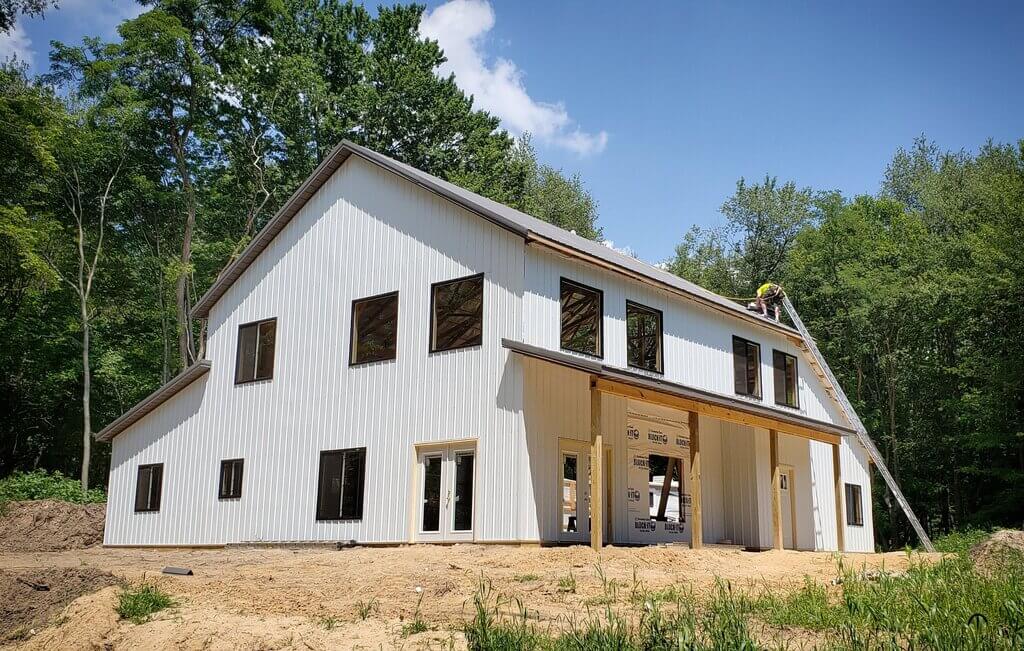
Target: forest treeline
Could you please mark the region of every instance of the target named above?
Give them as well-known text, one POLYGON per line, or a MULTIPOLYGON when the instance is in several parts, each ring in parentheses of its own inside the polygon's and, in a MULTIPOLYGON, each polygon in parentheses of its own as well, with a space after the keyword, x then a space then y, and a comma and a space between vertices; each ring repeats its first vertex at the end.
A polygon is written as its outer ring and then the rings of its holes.
MULTIPOLYGON (((17 62, 0 66, 0 382, 0 477, 17 469, 50 468, 77 475, 90 458, 85 478, 92 486, 106 483, 109 446, 86 447, 90 435, 201 355, 203 336, 190 312, 195 301, 336 143, 347 138, 592 239, 601 239, 595 202, 580 180, 540 162, 527 137, 514 139, 457 87, 455 78, 436 75, 444 53, 417 33, 423 7, 394 5, 371 12, 351 3, 317 0, 149 0, 144 14, 120 24, 116 42, 89 38, 78 44, 52 44, 49 72, 34 78, 17 62)), ((985 144, 976 153, 944 153, 923 139, 897 151, 878 196, 850 198, 767 179, 754 185, 741 181, 722 207, 723 228, 688 231, 669 265, 672 271, 729 296, 746 296, 764 279, 776 280, 787 289, 925 523, 933 533, 961 527, 1021 523, 1024 511, 1024 435, 1020 336, 1024 321, 1020 234, 1024 229, 1024 145, 985 144)), ((895 547, 911 540, 908 528, 876 480, 876 519, 883 542, 895 547)))

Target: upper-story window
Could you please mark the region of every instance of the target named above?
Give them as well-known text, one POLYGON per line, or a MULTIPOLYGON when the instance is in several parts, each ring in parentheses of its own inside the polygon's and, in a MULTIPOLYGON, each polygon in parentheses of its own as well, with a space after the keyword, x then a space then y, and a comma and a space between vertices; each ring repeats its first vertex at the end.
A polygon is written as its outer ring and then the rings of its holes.
POLYGON ((435 352, 482 345, 483 337, 483 302, 484 278, 482 273, 474 276, 438 283, 432 285, 431 308, 431 336, 430 351, 435 352))
POLYGON ((601 357, 603 356, 603 335, 602 331, 603 297, 602 291, 562 278, 560 289, 561 317, 561 348, 571 351, 601 357))
POLYGON ((353 301, 352 329, 350 363, 357 364, 395 359, 397 354, 398 299, 398 292, 353 301))
POLYGON ((794 408, 798 408, 798 369, 796 357, 774 349, 773 354, 774 384, 775 403, 777 404, 794 408))
POLYGON ((627 362, 629 366, 659 373, 663 372, 663 342, 662 313, 658 310, 627 301, 626 312, 627 362))
POLYGON ((276 319, 269 319, 239 326, 239 331, 235 383, 241 383, 271 379, 274 372, 276 328, 276 319))
POLYGON ((754 397, 760 399, 762 396, 760 376, 760 345, 737 336, 733 336, 733 356, 735 391, 737 394, 754 397))

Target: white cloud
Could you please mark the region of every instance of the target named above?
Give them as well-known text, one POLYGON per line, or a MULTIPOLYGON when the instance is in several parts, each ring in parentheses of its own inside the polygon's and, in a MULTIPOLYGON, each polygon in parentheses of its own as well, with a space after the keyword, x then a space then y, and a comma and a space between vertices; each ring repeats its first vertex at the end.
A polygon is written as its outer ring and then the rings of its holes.
POLYGON ((500 118, 504 127, 513 134, 530 133, 540 142, 556 145, 582 156, 599 153, 605 149, 608 138, 607 132, 587 133, 576 126, 562 102, 548 103, 534 100, 526 90, 523 72, 511 61, 500 57, 489 63, 484 52, 484 37, 495 25, 495 13, 487 0, 451 0, 424 15, 420 25, 420 35, 437 41, 448 59, 437 72, 443 76, 454 73, 459 86, 474 97, 476 105, 500 118))
POLYGON ((608 239, 600 241, 603 245, 622 254, 630 257, 639 259, 637 254, 631 247, 627 245, 620 247, 616 246, 614 241, 608 239))
POLYGON ((14 58, 21 62, 32 64, 34 53, 32 49, 31 41, 20 22, 14 25, 10 32, 6 33, 0 33, 0 61, 5 61, 9 59, 14 58))

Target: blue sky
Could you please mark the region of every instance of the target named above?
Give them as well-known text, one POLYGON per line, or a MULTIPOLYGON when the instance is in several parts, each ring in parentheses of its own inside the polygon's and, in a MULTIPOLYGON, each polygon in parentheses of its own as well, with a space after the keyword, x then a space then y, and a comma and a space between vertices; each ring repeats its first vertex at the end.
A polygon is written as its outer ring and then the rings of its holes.
MULTIPOLYGON (((923 133, 946 149, 975 149, 989 138, 1008 143, 1024 136, 1024 3, 812 2, 518 2, 455 0, 429 3, 425 32, 443 43, 462 87, 477 96, 478 104, 498 115, 510 131, 531 130, 542 159, 569 172, 578 171, 600 204, 601 221, 608 239, 651 262, 666 259, 689 226, 721 224, 719 209, 740 176, 759 181, 766 173, 817 189, 838 189, 849 195, 875 192, 892 153, 923 133)), ((44 19, 22 20, 16 33, 0 44, 0 55, 21 51, 37 71, 45 68, 49 39, 76 41, 85 35, 115 36, 115 23, 139 10, 127 0, 65 0, 44 19)))

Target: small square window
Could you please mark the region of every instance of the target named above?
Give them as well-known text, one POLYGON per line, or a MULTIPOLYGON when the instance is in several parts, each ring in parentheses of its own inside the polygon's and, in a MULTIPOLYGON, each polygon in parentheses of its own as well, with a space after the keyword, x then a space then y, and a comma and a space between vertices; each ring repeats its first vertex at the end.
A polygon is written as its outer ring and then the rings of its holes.
POLYGON ((798 369, 796 357, 774 349, 773 354, 773 366, 774 394, 776 404, 793 408, 799 408, 798 393, 798 369))
POLYGON ((566 350, 599 357, 603 356, 602 318, 603 314, 603 295, 601 291, 563 278, 561 282, 560 294, 561 310, 561 347, 566 350))
POLYGON ((352 334, 350 361, 352 365, 396 359, 397 351, 398 300, 398 291, 384 295, 353 301, 352 334))
POLYGON ((236 499, 241 497, 244 459, 222 460, 220 470, 219 499, 236 499))
POLYGON ((159 512, 161 503, 162 489, 163 463, 142 465, 138 466, 135 506, 135 512, 159 512))
POLYGON ((862 489, 860 485, 845 483, 846 511, 846 521, 848 525, 857 526, 863 526, 864 522, 862 496, 862 489))
POLYGON ((761 399, 760 364, 760 345, 734 335, 733 340, 733 356, 735 392, 740 395, 761 399))
POLYGON ((629 366, 661 373, 663 368, 662 355, 662 342, 663 338, 662 319, 662 312, 628 301, 626 302, 627 362, 629 366))
POLYGON ((434 284, 432 288, 431 305, 431 352, 437 352, 481 345, 483 336, 483 306, 484 280, 483 273, 475 276, 434 284))
POLYGON ((238 346, 236 362, 236 384, 272 379, 275 359, 276 337, 276 318, 242 325, 239 329, 238 346))

